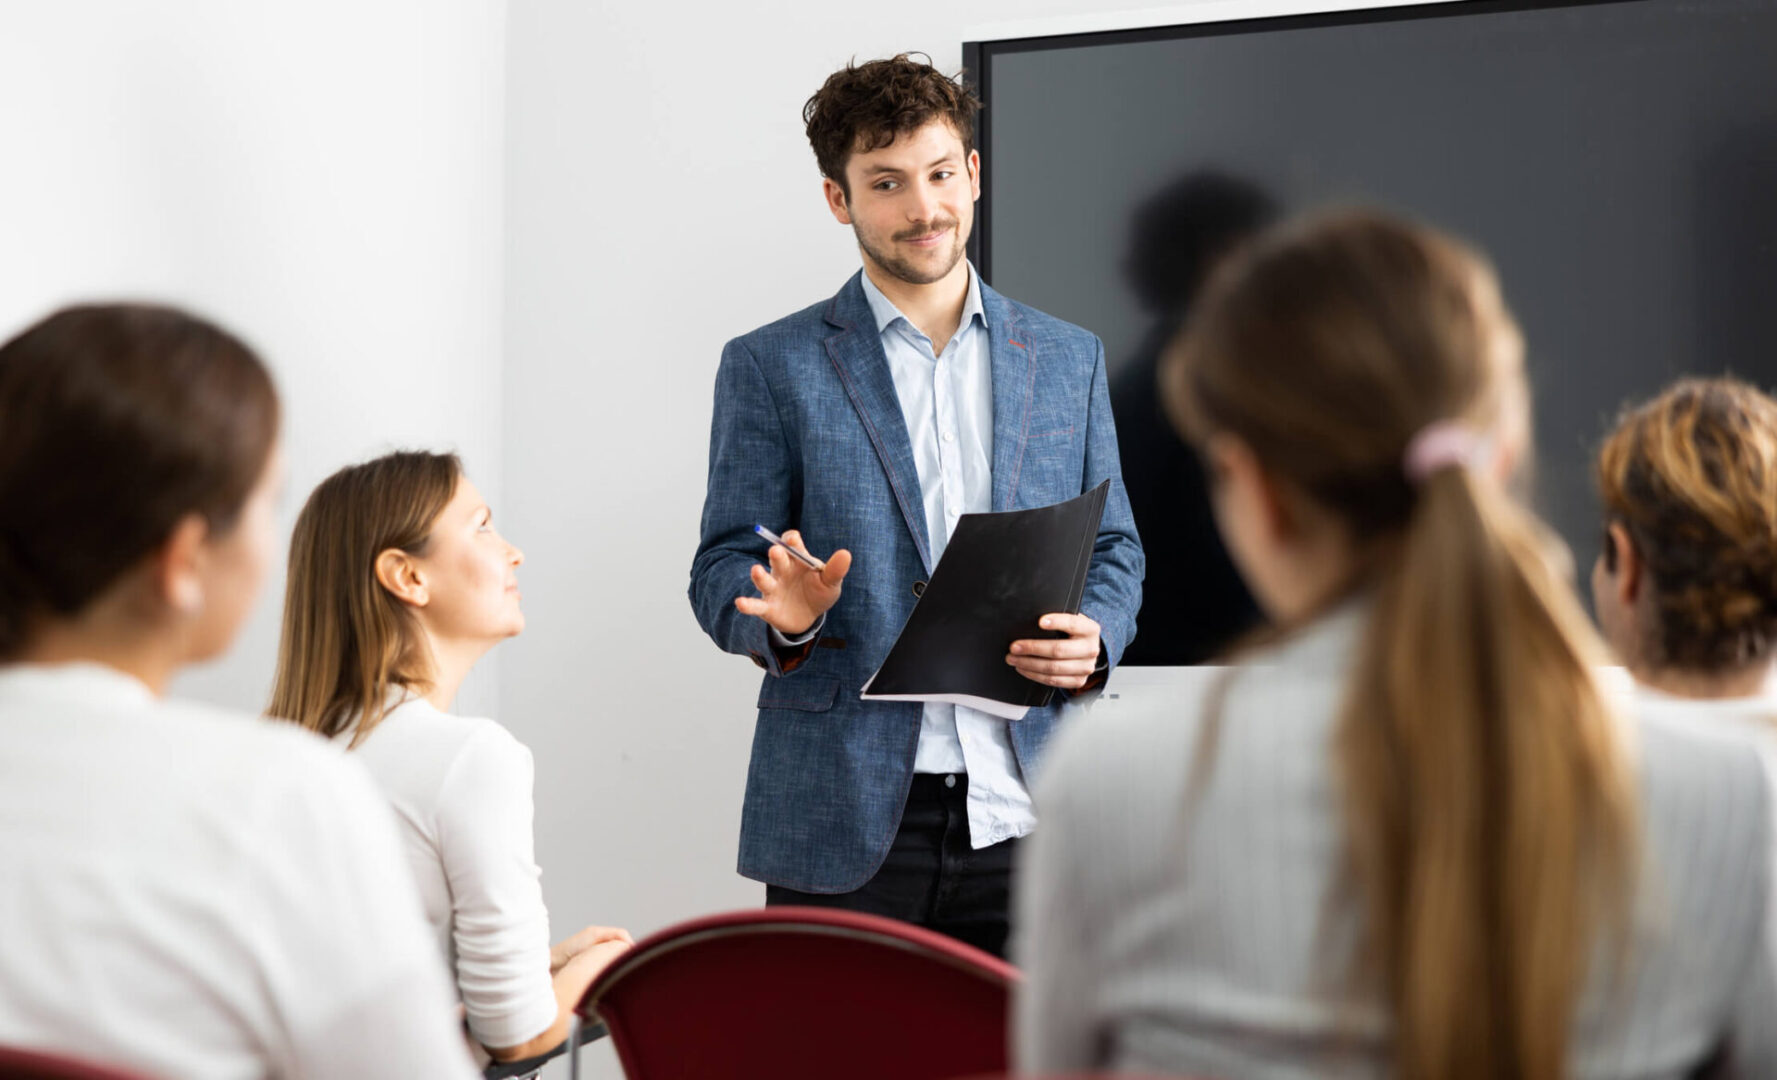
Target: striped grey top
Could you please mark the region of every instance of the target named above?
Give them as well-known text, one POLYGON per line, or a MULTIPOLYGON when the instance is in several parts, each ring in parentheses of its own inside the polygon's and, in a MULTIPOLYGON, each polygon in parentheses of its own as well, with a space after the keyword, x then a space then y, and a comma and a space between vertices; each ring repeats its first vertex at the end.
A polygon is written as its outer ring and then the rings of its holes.
MULTIPOLYGON (((1388 1021, 1377 999, 1346 989, 1358 919, 1348 890, 1331 906, 1341 840, 1330 744, 1342 691, 1367 609, 1354 605, 1334 614, 1233 675, 1213 767, 1190 816, 1190 843, 1185 843, 1186 791, 1200 727, 1200 701, 1182 700, 1164 709, 1100 710, 1059 735, 1035 790, 1042 824, 1028 842, 1016 902, 1016 953, 1028 976, 1017 1006, 1016 1054, 1021 1070, 1113 1068, 1274 1080, 1386 1076, 1388 1021)), ((1767 755, 1754 739, 1656 715, 1634 720, 1641 784, 1645 869, 1626 972, 1595 971, 1575 1028, 1571 1062, 1577 1079, 1684 1077, 1720 1045, 1732 1046, 1736 1076, 1777 1077, 1777 931, 1773 923, 1773 788, 1767 755)))

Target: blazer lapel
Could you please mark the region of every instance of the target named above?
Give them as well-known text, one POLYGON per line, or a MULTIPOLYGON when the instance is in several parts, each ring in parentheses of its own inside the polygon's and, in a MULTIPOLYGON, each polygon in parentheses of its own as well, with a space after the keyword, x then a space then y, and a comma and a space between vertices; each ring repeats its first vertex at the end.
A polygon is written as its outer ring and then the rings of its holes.
POLYGON ((1022 335, 1014 307, 1005 298, 982 283, 981 290, 983 308, 988 326, 993 390, 993 510, 1001 511, 1014 509, 1021 464, 1027 437, 1035 384, 1035 344, 1022 335))
POLYGON ((926 571, 933 569, 919 479, 900 402, 873 317, 859 280, 861 272, 850 280, 831 301, 824 318, 838 331, 825 340, 827 351, 881 461, 926 571))

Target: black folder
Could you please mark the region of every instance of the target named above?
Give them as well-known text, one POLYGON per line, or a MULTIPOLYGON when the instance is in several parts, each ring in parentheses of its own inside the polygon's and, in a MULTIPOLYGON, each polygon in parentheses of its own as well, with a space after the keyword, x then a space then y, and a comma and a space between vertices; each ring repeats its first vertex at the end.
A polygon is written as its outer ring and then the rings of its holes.
POLYGON ((1049 506, 1023 510, 962 515, 938 564, 890 652, 860 693, 863 699, 941 701, 964 705, 1010 719, 1020 719, 1029 708, 1048 705, 1054 689, 1025 678, 1004 660, 1014 640, 1066 636, 1039 628, 1040 616, 1058 611, 1078 614, 1109 488, 1108 480, 1080 496, 1049 506))

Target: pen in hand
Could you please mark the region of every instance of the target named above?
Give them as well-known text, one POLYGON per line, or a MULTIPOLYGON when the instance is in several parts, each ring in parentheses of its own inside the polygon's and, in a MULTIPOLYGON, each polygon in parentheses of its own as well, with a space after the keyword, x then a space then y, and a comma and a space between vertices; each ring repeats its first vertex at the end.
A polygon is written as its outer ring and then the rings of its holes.
POLYGON ((739 614, 758 617, 785 635, 795 637, 808 631, 839 600, 843 581, 851 566, 852 554, 844 549, 833 550, 824 561, 808 556, 800 533, 792 529, 781 537, 759 525, 756 532, 773 545, 766 562, 752 564, 747 575, 758 596, 737 595, 732 602, 739 614))
POLYGON ((755 524, 755 532, 772 544, 784 548, 788 554, 800 561, 813 570, 820 571, 825 571, 825 563, 785 543, 782 538, 762 525, 755 524))

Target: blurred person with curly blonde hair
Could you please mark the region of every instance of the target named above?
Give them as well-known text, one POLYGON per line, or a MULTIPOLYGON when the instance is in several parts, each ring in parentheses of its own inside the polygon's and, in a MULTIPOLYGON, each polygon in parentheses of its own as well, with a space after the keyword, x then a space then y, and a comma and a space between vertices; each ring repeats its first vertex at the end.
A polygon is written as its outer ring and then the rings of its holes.
POLYGON ((1650 697, 1720 700, 1727 711, 1752 709, 1762 715, 1777 715, 1769 696, 1777 636, 1777 402, 1751 385, 1731 378, 1683 379, 1650 401, 1625 411, 1599 451, 1597 472, 1606 521, 1603 547, 1592 572, 1592 587, 1599 623, 1618 657, 1650 697))

